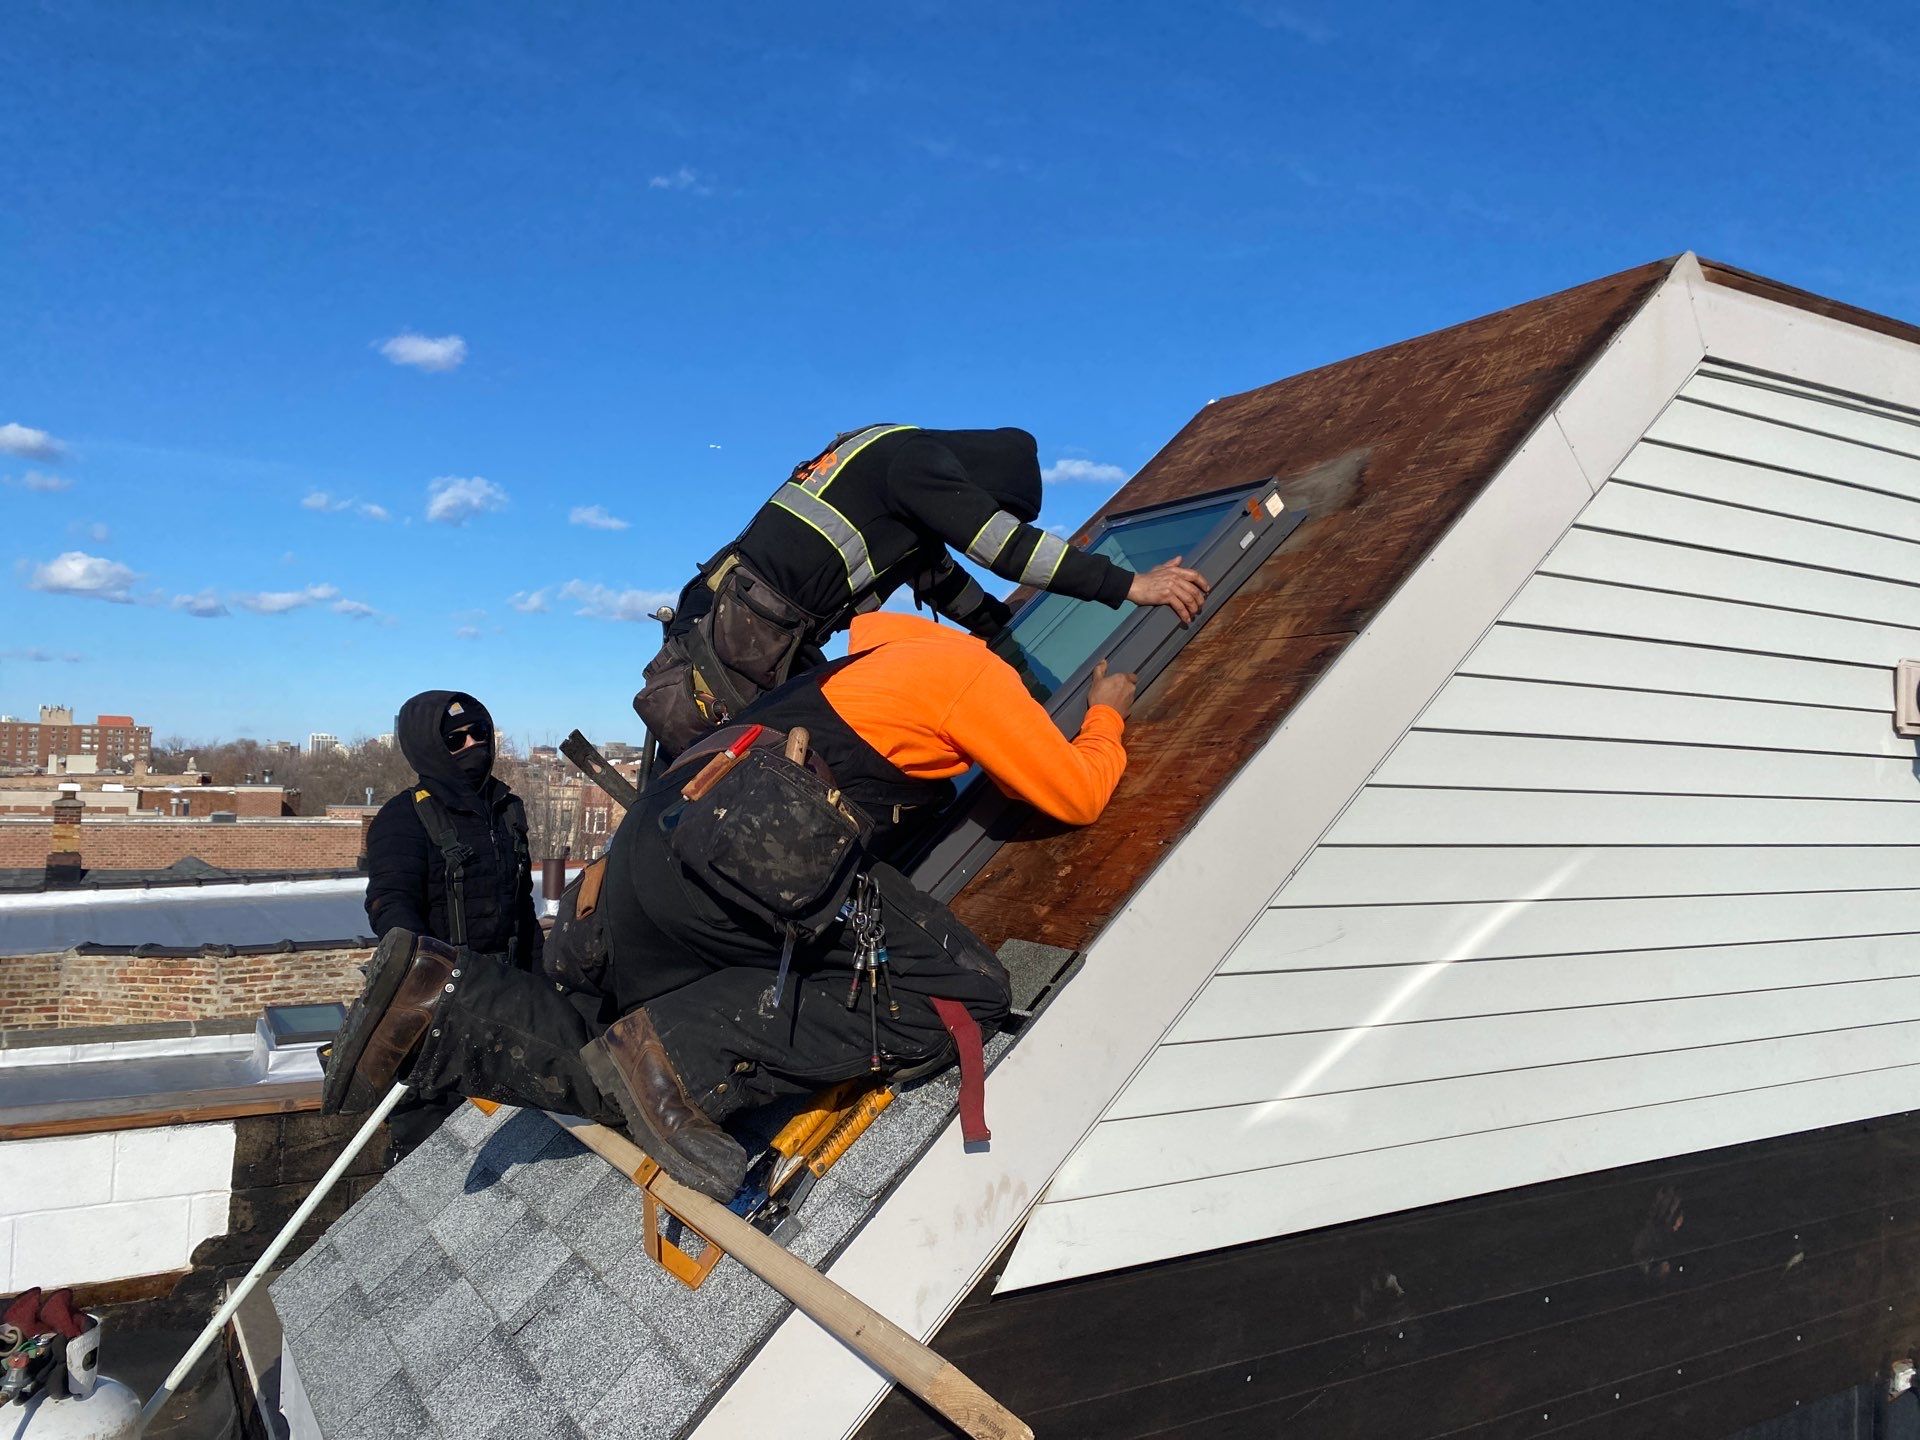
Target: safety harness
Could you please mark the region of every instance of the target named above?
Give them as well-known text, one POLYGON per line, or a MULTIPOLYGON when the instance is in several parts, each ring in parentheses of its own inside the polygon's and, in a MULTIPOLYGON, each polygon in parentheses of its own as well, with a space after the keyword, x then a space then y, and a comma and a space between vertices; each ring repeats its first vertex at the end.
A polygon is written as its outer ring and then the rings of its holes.
MULTIPOLYGON (((445 805, 423 785, 413 792, 417 816, 430 839, 442 853, 447 881, 448 943, 463 948, 468 945, 464 872, 477 851, 461 841, 445 805)), ((516 892, 523 877, 530 883, 531 862, 525 806, 518 796, 511 796, 506 809, 507 824, 513 837, 516 865, 513 888, 516 892)), ((518 936, 509 936, 506 954, 510 965, 517 961, 518 936)))
POLYGON ((789 479, 769 501, 819 533, 839 553, 846 570, 851 605, 857 612, 862 602, 874 592, 878 578, 864 536, 850 520, 824 497, 824 491, 843 467, 870 445, 884 436, 921 428, 908 425, 877 425, 839 435, 822 453, 797 467, 789 479))

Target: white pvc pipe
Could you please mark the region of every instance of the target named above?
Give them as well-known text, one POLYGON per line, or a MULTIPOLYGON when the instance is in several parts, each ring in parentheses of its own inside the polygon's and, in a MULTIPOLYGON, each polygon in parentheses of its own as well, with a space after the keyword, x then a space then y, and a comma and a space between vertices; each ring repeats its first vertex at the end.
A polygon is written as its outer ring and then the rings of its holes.
POLYGON ((362 1126, 180 1360, 141 1410, 137 1434, 142 1434, 206 1349, 232 1318, 260 1279, 264 1276, 405 1094, 409 1087, 403 1082, 395 1085, 368 1116, 362 1126))

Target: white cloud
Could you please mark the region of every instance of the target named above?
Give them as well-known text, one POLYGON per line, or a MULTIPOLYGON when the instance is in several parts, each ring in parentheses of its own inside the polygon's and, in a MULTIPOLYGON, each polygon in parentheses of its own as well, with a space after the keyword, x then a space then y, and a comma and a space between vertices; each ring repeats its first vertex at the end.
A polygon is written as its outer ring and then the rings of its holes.
POLYGON ((454 633, 457 638, 469 640, 480 638, 481 632, 476 626, 460 626, 454 633))
POLYGON ((431 522, 459 525, 479 514, 501 510, 508 504, 508 497, 503 488, 481 477, 439 477, 429 483, 429 501, 425 517, 431 522))
POLYGON ((1083 459, 1063 458, 1042 469, 1042 476, 1045 483, 1090 483, 1117 485, 1125 482, 1129 477, 1125 470, 1118 466, 1083 459))
POLYGON ((522 613, 545 613, 550 609, 546 590, 542 588, 531 592, 523 591, 517 592, 509 597, 508 604, 515 610, 522 613))
POLYGON ((133 603, 130 586, 139 576, 131 568, 117 562, 78 551, 62 553, 53 560, 32 569, 27 583, 30 589, 47 593, 72 595, 123 604, 133 603))
POLYGON ((37 647, 0 649, 0 660, 34 663, 51 663, 57 661, 64 663, 79 663, 85 658, 81 655, 69 652, 57 654, 37 647))
POLYGON ((251 613, 265 615, 278 615, 335 599, 338 595, 337 587, 322 583, 309 585, 301 590, 277 592, 254 592, 235 594, 233 602, 251 613))
POLYGON ((573 507, 569 514, 569 524, 601 530, 620 531, 629 528, 630 522, 612 515, 599 505, 573 507))
POLYGON ((104 522, 76 522, 69 528, 72 533, 80 534, 97 543, 105 543, 110 537, 110 528, 104 522))
POLYGON ((11 486, 41 493, 55 493, 70 489, 73 483, 70 479, 37 470, 29 470, 21 478, 6 477, 1 483, 11 486))
POLYGON ((695 170, 684 165, 669 173, 652 176, 648 182, 648 188, 653 190, 683 192, 701 196, 708 196, 714 193, 713 187, 695 170))
POLYGON ((0 425, 0 452, 29 460, 55 461, 66 454, 66 445, 45 431, 11 422, 0 425))
POLYGON ((307 494, 300 503, 303 509, 323 513, 342 513, 350 511, 372 520, 385 521, 390 518, 389 512, 380 505, 351 498, 333 496, 328 491, 314 491, 307 494))
POLYGON ((1250 20, 1264 28, 1290 34, 1311 44, 1322 45, 1332 40, 1336 34, 1329 25, 1316 17, 1278 3, 1259 3, 1247 5, 1245 12, 1250 20))
POLYGON ((468 346, 464 338, 456 334, 434 338, 407 330, 379 344, 379 352, 392 363, 416 368, 429 372, 446 372, 457 368, 467 358, 468 346))
POLYGON ((671 605, 676 598, 675 592, 632 589, 617 590, 605 585, 575 579, 558 588, 558 598, 577 604, 576 614, 584 617, 633 622, 651 619, 652 613, 663 605, 671 605))
POLYGON ((194 595, 179 595, 172 600, 172 607, 196 618, 220 618, 231 614, 228 608, 210 588, 194 595))
POLYGON ((377 611, 370 605, 360 601, 348 599, 341 599, 334 602, 331 608, 334 613, 354 619, 371 618, 377 615, 377 611))

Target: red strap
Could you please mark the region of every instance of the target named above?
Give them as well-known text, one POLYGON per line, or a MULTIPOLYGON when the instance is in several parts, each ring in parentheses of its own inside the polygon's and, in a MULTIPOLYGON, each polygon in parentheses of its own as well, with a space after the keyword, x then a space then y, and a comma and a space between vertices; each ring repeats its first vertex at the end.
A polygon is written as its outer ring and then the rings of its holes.
POLYGON ((956 1044, 960 1073, 958 1105, 964 1142, 968 1144, 990 1140, 990 1133, 984 1116, 984 1059, 981 1033, 977 1022, 961 1002, 946 998, 930 997, 937 1016, 956 1044))

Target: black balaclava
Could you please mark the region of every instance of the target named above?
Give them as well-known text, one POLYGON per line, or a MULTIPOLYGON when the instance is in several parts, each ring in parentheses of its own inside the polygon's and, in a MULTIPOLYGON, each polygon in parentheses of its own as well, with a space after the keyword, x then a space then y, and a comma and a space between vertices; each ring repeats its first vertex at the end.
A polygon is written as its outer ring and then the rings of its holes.
POLYGON ((477 790, 483 786, 490 774, 493 761, 493 744, 490 724, 483 710, 476 704, 468 704, 462 699, 455 699, 449 705, 440 727, 443 741, 450 740, 458 730, 479 722, 487 727, 486 741, 450 753, 454 764, 471 787, 477 790))
POLYGON ((973 482, 989 492, 1003 508, 1023 522, 1032 523, 1041 512, 1043 487, 1035 437, 1023 429, 1008 427, 982 430, 927 430, 925 436, 951 449, 973 482))
POLYGON ((436 781, 454 794, 483 789, 490 773, 495 752, 494 743, 472 747, 456 756, 446 749, 446 736, 451 730, 479 719, 492 732, 492 720, 485 706, 465 691, 433 690, 414 695, 401 708, 396 718, 396 740, 402 754, 424 781, 436 781), (460 707, 459 715, 452 714, 455 705, 460 707))

